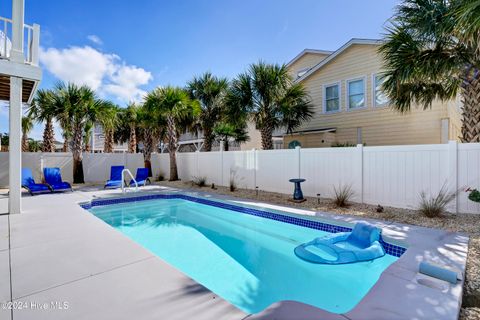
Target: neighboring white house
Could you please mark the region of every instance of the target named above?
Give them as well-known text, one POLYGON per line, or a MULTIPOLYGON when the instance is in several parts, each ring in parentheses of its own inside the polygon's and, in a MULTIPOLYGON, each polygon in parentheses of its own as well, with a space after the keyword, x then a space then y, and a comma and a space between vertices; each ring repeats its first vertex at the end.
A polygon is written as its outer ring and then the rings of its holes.
MULTIPOLYGON (((104 133, 102 126, 98 124, 96 124, 92 130, 91 140, 90 138, 91 152, 94 153, 102 153, 104 149, 105 136, 104 133)), ((127 152, 128 150, 128 143, 124 143, 118 144, 115 143, 113 149, 114 153, 120 153, 127 152)))
POLYGON ((9 213, 21 213, 21 207, 21 133, 22 104, 31 102, 42 77, 42 72, 38 64, 40 28, 38 24, 30 25, 24 24, 24 0, 12 0, 12 9, 11 18, 6 17, 7 12, 0 12, 0 29, 2 33, 0 39, 3 43, 0 47, 0 100, 8 101, 10 106, 9 114, 9 213))
MULTIPOLYGON (((254 148, 257 149, 261 149, 261 138, 260 131, 255 128, 255 124, 250 120, 247 125, 247 129, 249 140, 243 143, 238 143, 233 140, 229 141, 229 151, 250 150, 254 148)), ((179 152, 187 152, 204 151, 203 148, 204 139, 202 131, 200 129, 198 133, 187 132, 181 135, 179 139, 179 152)), ((283 148, 283 130, 276 130, 273 135, 274 148, 279 149, 283 148)), ((212 151, 216 151, 220 150, 220 141, 215 141, 212 146, 212 151)), ((161 151, 168 152, 166 145, 162 144, 160 147, 161 151)))

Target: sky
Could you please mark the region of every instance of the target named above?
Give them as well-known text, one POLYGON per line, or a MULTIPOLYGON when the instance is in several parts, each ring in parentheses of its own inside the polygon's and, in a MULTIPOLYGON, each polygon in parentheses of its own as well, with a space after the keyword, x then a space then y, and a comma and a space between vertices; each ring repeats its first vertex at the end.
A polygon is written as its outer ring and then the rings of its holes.
MULTIPOLYGON (((147 91, 157 86, 174 85, 183 86, 194 76, 209 70, 216 75, 231 78, 246 70, 249 64, 262 60, 273 63, 286 63, 305 48, 329 50, 335 50, 352 38, 381 38, 386 21, 391 17, 398 0, 168 0, 25 0, 25 24, 37 23, 41 26, 40 49, 40 61, 44 76, 39 88, 50 88, 59 80, 89 85, 102 97, 124 106, 130 101, 139 101, 147 91)), ((4 106, 0 110, 0 132, 8 132, 8 109, 4 106)), ((0 16, 11 17, 11 1, 0 1, 0 16)), ((42 139, 42 125, 36 125, 30 136, 36 139, 42 139)), ((56 128, 57 141, 61 138, 56 128)))

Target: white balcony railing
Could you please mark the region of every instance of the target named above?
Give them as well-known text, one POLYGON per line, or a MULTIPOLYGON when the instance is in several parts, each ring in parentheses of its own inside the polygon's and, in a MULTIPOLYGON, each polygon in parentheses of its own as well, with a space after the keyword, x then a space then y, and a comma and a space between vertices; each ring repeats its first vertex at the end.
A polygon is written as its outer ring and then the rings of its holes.
MULTIPOLYGON (((34 24, 33 26, 28 25, 24 24, 24 38, 22 47, 24 55, 24 62, 28 64, 38 65, 38 58, 40 29, 39 25, 34 24)), ((0 59, 10 59, 10 54, 12 47, 12 20, 4 17, 0 17, 0 59)))

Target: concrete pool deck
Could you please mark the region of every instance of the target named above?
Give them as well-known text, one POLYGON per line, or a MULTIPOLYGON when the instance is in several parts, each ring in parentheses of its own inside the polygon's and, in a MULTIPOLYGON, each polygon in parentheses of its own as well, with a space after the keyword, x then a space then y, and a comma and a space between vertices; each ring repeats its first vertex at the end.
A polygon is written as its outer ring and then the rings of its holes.
MULTIPOLYGON (((341 224, 367 220, 382 227, 384 235, 389 241, 408 244, 408 250, 400 259, 385 270, 376 284, 354 309, 343 315, 333 314, 317 308, 293 301, 280 301, 255 316, 246 314, 169 265, 165 262, 80 207, 78 203, 105 196, 120 196, 119 191, 104 191, 94 187, 86 187, 71 193, 23 197, 23 214, 0 217, 0 319, 225 319, 448 319, 457 319, 461 304, 463 280, 454 285, 417 274, 418 263, 424 259, 454 268, 464 274, 467 254, 468 237, 458 233, 407 225, 282 207, 214 195, 215 198, 239 203, 312 216, 316 219, 329 219, 341 224), (15 310, 3 309, 4 302, 13 301, 15 310)), ((148 192, 175 191, 164 187, 153 186, 142 189, 148 192)), ((211 196, 203 192, 200 196, 211 196)))

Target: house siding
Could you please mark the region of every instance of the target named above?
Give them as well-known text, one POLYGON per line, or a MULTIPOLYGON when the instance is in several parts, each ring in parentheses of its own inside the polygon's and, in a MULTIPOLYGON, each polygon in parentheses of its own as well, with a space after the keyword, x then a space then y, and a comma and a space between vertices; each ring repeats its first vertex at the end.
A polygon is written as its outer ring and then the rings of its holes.
POLYGON ((313 134, 297 134, 285 136, 284 147, 292 140, 299 140, 304 147, 327 147, 333 143, 349 143, 356 144, 358 128, 361 128, 361 140, 368 145, 434 144, 442 142, 442 119, 449 119, 449 139, 458 140, 460 129, 460 117, 457 100, 446 103, 435 101, 430 109, 425 110, 421 107, 415 105, 411 111, 405 114, 400 114, 389 106, 381 107, 373 107, 373 75, 381 72, 382 59, 377 52, 379 45, 361 44, 353 44, 333 60, 306 78, 302 80, 312 100, 314 107, 314 117, 298 130, 314 130, 328 128, 336 128, 334 142, 326 142, 325 133, 313 134), (347 110, 347 80, 363 78, 365 82, 365 107, 357 110, 347 110), (324 84, 340 83, 340 111, 336 113, 323 114, 323 96, 324 84))
POLYGON ((248 121, 247 126, 248 133, 249 137, 249 140, 245 142, 240 145, 240 150, 250 150, 254 148, 259 149, 261 149, 261 135, 260 131, 256 129, 255 123, 252 121, 248 121))

